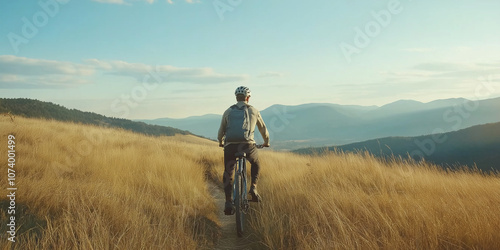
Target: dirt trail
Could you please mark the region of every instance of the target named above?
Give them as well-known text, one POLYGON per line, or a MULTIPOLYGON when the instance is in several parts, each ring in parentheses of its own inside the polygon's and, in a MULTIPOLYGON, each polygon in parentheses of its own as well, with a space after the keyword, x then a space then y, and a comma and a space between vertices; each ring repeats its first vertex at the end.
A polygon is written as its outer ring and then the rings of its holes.
POLYGON ((223 190, 219 187, 212 183, 213 182, 208 181, 208 187, 211 194, 213 195, 218 209, 217 216, 221 225, 221 237, 219 241, 215 247, 215 249, 236 249, 240 250, 255 249, 267 249, 255 239, 255 235, 250 232, 247 232, 244 237, 238 237, 236 233, 236 227, 235 216, 228 216, 224 215, 224 211, 225 197, 223 190))

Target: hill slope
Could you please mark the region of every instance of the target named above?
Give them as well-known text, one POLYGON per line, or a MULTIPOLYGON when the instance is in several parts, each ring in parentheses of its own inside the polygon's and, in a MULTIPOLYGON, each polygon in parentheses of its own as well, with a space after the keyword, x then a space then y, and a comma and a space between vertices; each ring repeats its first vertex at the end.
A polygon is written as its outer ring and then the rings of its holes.
POLYGON ((437 164, 445 166, 464 165, 471 167, 476 166, 480 169, 485 171, 496 170, 500 171, 500 123, 494 123, 490 124, 480 125, 457 131, 417 137, 391 137, 350 144, 341 146, 317 148, 307 148, 294 151, 298 153, 305 154, 316 153, 328 150, 332 151, 339 150, 350 152, 363 151, 365 150, 376 156, 389 158, 393 155, 404 158, 409 155, 414 159, 419 160, 423 158, 428 161, 437 164))
POLYGON ((116 118, 105 117, 105 116, 90 112, 85 112, 74 109, 68 109, 62 106, 48 102, 44 102, 36 100, 26 99, 10 99, 0 98, 0 113, 9 113, 16 116, 21 116, 31 118, 39 118, 52 119, 60 121, 67 121, 77 123, 96 125, 118 128, 122 128, 128 130, 149 135, 162 135, 171 136, 177 134, 190 134, 189 132, 170 127, 151 125, 141 122, 137 122, 129 120, 116 118))
MULTIPOLYGON (((6 116, 0 116, 0 142, 6 146, 0 148, 1 155, 7 155, 7 135, 15 135, 16 164, 13 168, 16 172, 16 214, 17 236, 12 248, 5 237, 0 238, 0 249, 193 249, 211 245, 218 237, 215 215, 215 205, 206 189, 204 171, 200 171, 197 157, 184 148, 200 151, 206 143, 215 143, 189 135, 180 135, 165 137, 153 137, 118 129, 40 119, 16 117, 13 122, 6 116)), ((9 199, 4 195, 0 200, 0 231, 7 232, 9 199)), ((6 181, 1 181, 0 186, 4 191, 8 187, 6 181)), ((7 164, 1 164, 1 170, 7 172, 7 164)))

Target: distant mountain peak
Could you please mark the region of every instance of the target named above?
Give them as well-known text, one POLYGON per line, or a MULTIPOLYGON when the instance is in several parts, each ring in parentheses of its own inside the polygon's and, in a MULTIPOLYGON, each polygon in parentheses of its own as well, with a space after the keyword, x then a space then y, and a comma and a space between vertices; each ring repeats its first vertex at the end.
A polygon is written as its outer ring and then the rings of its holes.
POLYGON ((406 106, 409 105, 420 105, 424 103, 415 100, 407 99, 402 99, 391 103, 383 105, 381 108, 388 107, 404 105, 406 106))

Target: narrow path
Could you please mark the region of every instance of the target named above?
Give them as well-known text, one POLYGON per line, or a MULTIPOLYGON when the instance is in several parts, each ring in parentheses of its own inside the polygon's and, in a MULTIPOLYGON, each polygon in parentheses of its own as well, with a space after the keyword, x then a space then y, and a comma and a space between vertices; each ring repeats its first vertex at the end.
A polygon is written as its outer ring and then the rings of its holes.
POLYGON ((221 237, 219 241, 215 247, 215 249, 227 250, 228 249, 248 250, 259 249, 265 249, 265 247, 257 241, 255 235, 250 232, 246 233, 245 237, 238 237, 236 233, 236 227, 235 216, 226 216, 224 213, 225 196, 223 190, 210 181, 207 181, 208 188, 210 192, 214 197, 217 207, 217 216, 221 225, 221 237))

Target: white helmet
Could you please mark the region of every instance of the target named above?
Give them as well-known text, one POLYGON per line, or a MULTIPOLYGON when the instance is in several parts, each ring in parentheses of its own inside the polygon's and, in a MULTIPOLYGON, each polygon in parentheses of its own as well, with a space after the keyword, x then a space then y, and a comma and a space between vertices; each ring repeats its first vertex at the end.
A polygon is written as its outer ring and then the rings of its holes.
POLYGON ((244 97, 248 97, 251 96, 251 92, 249 88, 244 86, 242 86, 238 87, 235 91, 235 95, 241 95, 239 94, 246 96, 244 97))

